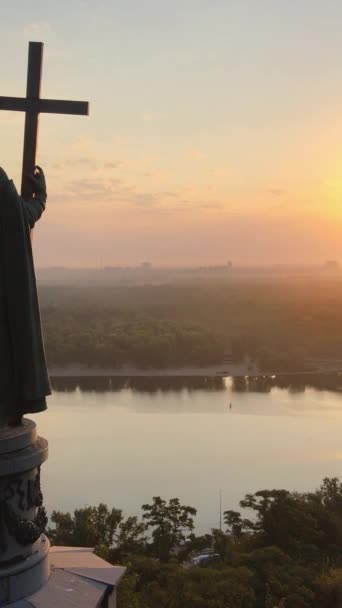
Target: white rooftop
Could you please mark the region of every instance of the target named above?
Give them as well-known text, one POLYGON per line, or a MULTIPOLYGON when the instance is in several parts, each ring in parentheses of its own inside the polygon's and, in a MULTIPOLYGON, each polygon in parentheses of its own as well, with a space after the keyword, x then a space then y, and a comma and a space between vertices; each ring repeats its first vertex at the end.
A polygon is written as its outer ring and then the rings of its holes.
POLYGON ((104 560, 95 555, 92 548, 52 547, 50 551, 51 575, 47 584, 31 596, 11 604, 9 608, 80 608, 94 608, 100 606, 103 599, 107 594, 114 591, 125 570, 123 566, 113 566, 104 560))

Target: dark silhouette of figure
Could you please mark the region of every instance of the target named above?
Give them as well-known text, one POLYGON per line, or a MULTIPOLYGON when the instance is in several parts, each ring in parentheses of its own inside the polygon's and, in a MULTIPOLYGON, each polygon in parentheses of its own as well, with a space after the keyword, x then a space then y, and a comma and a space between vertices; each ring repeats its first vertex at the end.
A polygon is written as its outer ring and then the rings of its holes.
POLYGON ((32 253, 30 232, 44 211, 47 197, 44 173, 40 167, 36 167, 34 175, 30 177, 34 196, 28 202, 19 196, 12 180, 8 178, 4 170, 0 168, 0 426, 21 424, 23 414, 46 410, 46 396, 50 394, 50 386, 46 364, 41 328, 38 299, 32 253))

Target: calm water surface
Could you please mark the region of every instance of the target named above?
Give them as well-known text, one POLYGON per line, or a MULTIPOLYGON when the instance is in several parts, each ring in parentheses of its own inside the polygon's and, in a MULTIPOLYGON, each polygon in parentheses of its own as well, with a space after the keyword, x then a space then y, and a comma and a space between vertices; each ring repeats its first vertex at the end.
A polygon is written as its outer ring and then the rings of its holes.
POLYGON ((317 488, 324 476, 340 476, 342 472, 342 394, 335 390, 310 387, 298 384, 290 389, 277 386, 238 386, 228 379, 143 380, 138 381, 120 380, 79 381, 75 379, 56 382, 47 413, 34 416, 39 426, 39 432, 49 440, 50 456, 43 468, 43 485, 47 509, 72 510, 77 507, 103 502, 123 509, 126 515, 140 513, 140 506, 154 496, 179 497, 181 501, 198 509, 197 528, 199 532, 219 525, 219 490, 223 489, 223 509, 235 508, 245 493, 267 488, 286 488, 296 490, 311 490, 317 488))

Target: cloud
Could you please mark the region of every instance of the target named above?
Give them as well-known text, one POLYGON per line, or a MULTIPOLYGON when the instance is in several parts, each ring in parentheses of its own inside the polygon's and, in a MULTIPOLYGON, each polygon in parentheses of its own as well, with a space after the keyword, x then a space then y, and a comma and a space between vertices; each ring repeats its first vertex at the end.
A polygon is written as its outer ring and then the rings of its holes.
POLYGON ((158 195, 150 193, 133 193, 133 197, 132 194, 130 199, 133 204, 140 207, 155 207, 160 202, 159 199, 158 195))
POLYGON ((195 160, 205 160, 203 159, 207 158, 207 154, 197 148, 191 148, 186 155, 195 160))
MULTIPOLYGON (((114 184, 109 184, 106 180, 84 179, 70 181, 65 188, 68 197, 68 195, 77 200, 106 200, 110 199, 114 191, 114 184)), ((118 182, 117 187, 120 187, 120 182, 118 182)))
POLYGON ((66 170, 70 168, 85 167, 89 169, 96 170, 98 166, 96 161, 90 157, 79 157, 81 158, 64 159, 63 161, 54 163, 50 166, 56 171, 62 171, 66 170))
POLYGON ((108 170, 112 170, 120 167, 124 164, 123 163, 122 161, 118 161, 114 162, 107 162, 103 164, 103 169, 108 170))
POLYGON ((132 207, 151 207, 160 204, 160 198, 157 194, 149 192, 137 192, 133 186, 126 185, 120 179, 80 179, 67 182, 63 190, 64 194, 58 196, 59 199, 82 203, 93 202, 94 205, 102 203, 117 205, 122 205, 132 207))
POLYGON ((227 167, 215 167, 212 172, 213 176, 218 177, 229 177, 227 176, 231 175, 231 169, 227 167))
POLYGON ((49 34, 52 30, 52 28, 50 23, 45 21, 35 21, 25 24, 25 25, 23 29, 25 35, 30 37, 30 36, 34 37, 49 34))
POLYGON ((224 204, 218 201, 214 200, 193 200, 181 199, 179 204, 169 208, 169 210, 171 209, 174 211, 211 210, 215 211, 216 210, 220 210, 224 209, 224 204))
POLYGON ((166 179, 171 175, 170 171, 161 171, 163 170, 158 171, 152 170, 153 171, 144 172, 141 174, 143 177, 147 177, 151 178, 155 182, 166 179))
POLYGON ((181 212, 199 209, 206 210, 217 210, 223 208, 223 204, 217 200, 197 198, 191 199, 182 192, 164 191, 157 192, 149 191, 140 191, 133 185, 128 184, 119 179, 108 179, 100 176, 98 179, 78 179, 67 182, 63 187, 63 192, 54 196, 54 200, 76 204, 93 204, 95 210, 97 205, 102 205, 111 206, 124 209, 154 209, 160 211, 177 211, 181 212))
POLYGON ((269 188, 265 190, 267 191, 266 192, 274 196, 278 196, 276 197, 283 196, 286 192, 286 190, 282 188, 269 188))
POLYGON ((114 170, 122 166, 123 162, 122 161, 110 162, 100 162, 96 161, 93 157, 87 156, 83 156, 78 158, 67 158, 62 161, 53 163, 50 167, 56 171, 60 171, 69 169, 82 168, 90 169, 94 171, 106 171, 106 172, 114 170))

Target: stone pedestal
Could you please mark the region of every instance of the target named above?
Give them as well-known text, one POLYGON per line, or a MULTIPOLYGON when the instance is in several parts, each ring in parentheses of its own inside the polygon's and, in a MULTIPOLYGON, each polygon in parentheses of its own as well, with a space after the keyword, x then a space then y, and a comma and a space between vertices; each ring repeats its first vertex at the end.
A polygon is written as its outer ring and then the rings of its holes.
POLYGON ((48 452, 48 445, 46 440, 37 436, 36 426, 33 421, 25 420, 21 427, 0 427, 0 607, 28 596, 38 590, 49 579, 49 542, 43 533, 48 519, 44 508, 40 484, 40 467, 47 458, 48 452))

